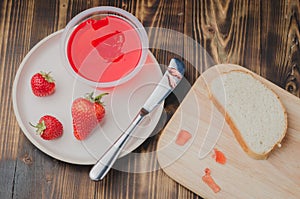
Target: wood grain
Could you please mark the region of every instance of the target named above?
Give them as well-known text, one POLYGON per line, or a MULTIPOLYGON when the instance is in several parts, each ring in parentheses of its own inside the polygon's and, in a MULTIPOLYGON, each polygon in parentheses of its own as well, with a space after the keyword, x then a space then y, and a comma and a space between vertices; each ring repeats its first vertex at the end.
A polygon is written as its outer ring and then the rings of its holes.
POLYGON ((165 114, 160 124, 151 137, 144 142, 135 152, 141 154, 146 154, 156 150, 157 141, 163 127, 177 108, 182 98, 199 76, 207 69, 217 63, 232 63, 239 64, 259 74, 297 96, 300 95, 300 72, 299 32, 300 6, 298 0, 267 1, 233 0, 174 0, 124 0, 120 1, 100 0, 55 0, 51 1, 35 0, 18 1, 2 0, 0 4, 0 109, 0 198, 154 198, 200 198, 171 179, 160 169, 156 170, 158 166, 155 152, 145 161, 142 156, 128 158, 121 161, 125 166, 137 171, 140 164, 146 164, 155 171, 147 173, 130 173, 112 170, 104 181, 95 183, 89 180, 87 173, 91 167, 66 164, 49 157, 33 146, 22 133, 14 116, 11 96, 14 77, 22 60, 32 47, 45 37, 54 32, 63 28, 70 19, 83 10, 96 6, 105 5, 115 6, 128 11, 135 15, 147 29, 152 51, 162 66, 162 71, 172 57, 183 58, 187 66, 187 71, 185 75, 185 85, 181 85, 180 90, 167 99, 165 105, 165 114))
POLYGON ((169 175, 178 182, 202 196, 206 198, 231 198, 235 196, 239 198, 300 198, 300 173, 299 169, 300 165, 300 160, 294 157, 300 156, 300 151, 296 149, 300 148, 300 125, 298 121, 300 120, 300 100, 286 91, 254 73, 251 74, 266 86, 274 91, 284 106, 288 116, 288 127, 286 135, 282 142, 281 148, 277 148, 271 152, 267 160, 257 160, 250 157, 242 148, 234 134, 224 118, 225 114, 219 111, 209 97, 209 90, 212 86, 212 82, 222 74, 236 70, 243 70, 248 73, 252 72, 240 66, 231 64, 216 65, 207 70, 199 77, 174 115, 165 128, 162 135, 159 140, 157 152, 159 162, 163 169, 169 175), (210 169, 213 178, 221 188, 221 191, 217 193, 213 192, 202 180, 206 168, 210 169), (186 130, 192 135, 190 140, 186 144, 181 146, 176 143, 179 133, 181 129, 186 130), (219 164, 213 157, 213 148, 220 150, 226 156, 226 164, 219 164))

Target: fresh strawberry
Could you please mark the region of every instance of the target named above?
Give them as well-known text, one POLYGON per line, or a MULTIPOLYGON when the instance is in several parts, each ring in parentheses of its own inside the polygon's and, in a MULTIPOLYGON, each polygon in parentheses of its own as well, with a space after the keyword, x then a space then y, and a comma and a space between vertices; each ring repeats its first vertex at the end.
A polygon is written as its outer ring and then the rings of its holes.
POLYGON ((71 113, 72 111, 73 127, 73 132, 75 137, 79 140, 84 140, 94 129, 102 120, 105 115, 105 109, 101 100, 102 97, 108 94, 109 93, 103 93, 95 97, 93 97, 94 93, 90 93, 84 98, 78 98, 73 101, 72 108, 71 113))
POLYGON ((32 76, 31 81, 31 87, 34 94, 35 95, 41 97, 51 95, 55 90, 55 85, 54 80, 50 75, 50 73, 46 73, 41 71, 40 73, 37 73, 32 76))
POLYGON ((46 140, 50 140, 55 139, 59 137, 63 134, 63 126, 61 122, 59 120, 54 117, 49 115, 44 115, 46 116, 41 117, 37 125, 32 125, 30 122, 30 125, 36 128, 36 132, 44 139, 46 140))

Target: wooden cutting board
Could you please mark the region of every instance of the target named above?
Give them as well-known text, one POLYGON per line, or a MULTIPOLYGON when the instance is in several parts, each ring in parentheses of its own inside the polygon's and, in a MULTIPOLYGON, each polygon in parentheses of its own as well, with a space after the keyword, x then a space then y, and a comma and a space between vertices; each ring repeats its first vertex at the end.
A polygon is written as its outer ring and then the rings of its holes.
POLYGON ((273 198, 300 198, 300 99, 294 96, 265 79, 253 73, 259 79, 270 88, 274 90, 278 95, 286 108, 288 116, 288 131, 286 136, 282 143, 282 147, 274 150, 267 160, 255 160, 249 157, 242 149, 235 138, 233 133, 227 124, 222 114, 218 112, 208 97, 207 85, 222 72, 238 69, 251 72, 241 66, 225 64, 227 65, 217 65, 204 72, 195 83, 163 131, 158 143, 157 153, 159 163, 163 170, 172 178, 181 184, 204 198, 273 198), (211 169, 211 176, 220 187, 221 191, 215 194, 202 180, 205 168, 211 169), (183 146, 180 146, 175 143, 176 137, 181 129, 187 130, 192 134, 192 138, 183 146), (226 164, 221 164, 216 162, 212 156, 214 147, 224 153, 227 159, 226 164))

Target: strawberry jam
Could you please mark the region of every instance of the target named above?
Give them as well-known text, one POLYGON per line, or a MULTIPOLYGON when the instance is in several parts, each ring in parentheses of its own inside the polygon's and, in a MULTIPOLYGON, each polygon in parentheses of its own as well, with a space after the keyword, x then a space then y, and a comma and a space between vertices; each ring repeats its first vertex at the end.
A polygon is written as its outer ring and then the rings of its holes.
POLYGON ((190 139, 192 136, 188 131, 184 130, 180 130, 179 134, 177 136, 175 143, 180 146, 184 146, 190 139))
POLYGON ((212 157, 216 160, 215 161, 221 164, 225 164, 226 162, 226 157, 223 152, 219 151, 218 149, 214 148, 214 153, 212 157))
POLYGON ((206 168, 205 171, 205 175, 203 176, 202 177, 203 182, 207 184, 215 193, 218 193, 221 189, 219 185, 217 184, 216 183, 212 177, 211 176, 211 170, 208 168, 206 168))
POLYGON ((75 72, 84 78, 96 82, 109 82, 118 80, 132 71, 138 65, 142 52, 141 42, 138 34, 130 24, 117 16, 106 16, 105 18, 99 19, 89 19, 84 21, 77 26, 72 33, 69 39, 67 49, 67 56, 71 66, 75 72))

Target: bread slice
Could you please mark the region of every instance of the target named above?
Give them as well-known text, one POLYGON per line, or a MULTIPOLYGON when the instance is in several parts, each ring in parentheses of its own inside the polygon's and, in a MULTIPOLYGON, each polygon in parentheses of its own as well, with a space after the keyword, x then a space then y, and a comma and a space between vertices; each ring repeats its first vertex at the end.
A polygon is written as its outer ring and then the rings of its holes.
POLYGON ((229 72, 223 73, 212 81, 210 85, 210 96, 212 101, 219 111, 223 113, 227 122, 231 128, 237 140, 245 152, 251 157, 255 159, 266 159, 276 145, 281 146, 280 144, 286 133, 287 129, 287 115, 284 107, 276 94, 250 73, 240 70, 234 70, 229 72))

